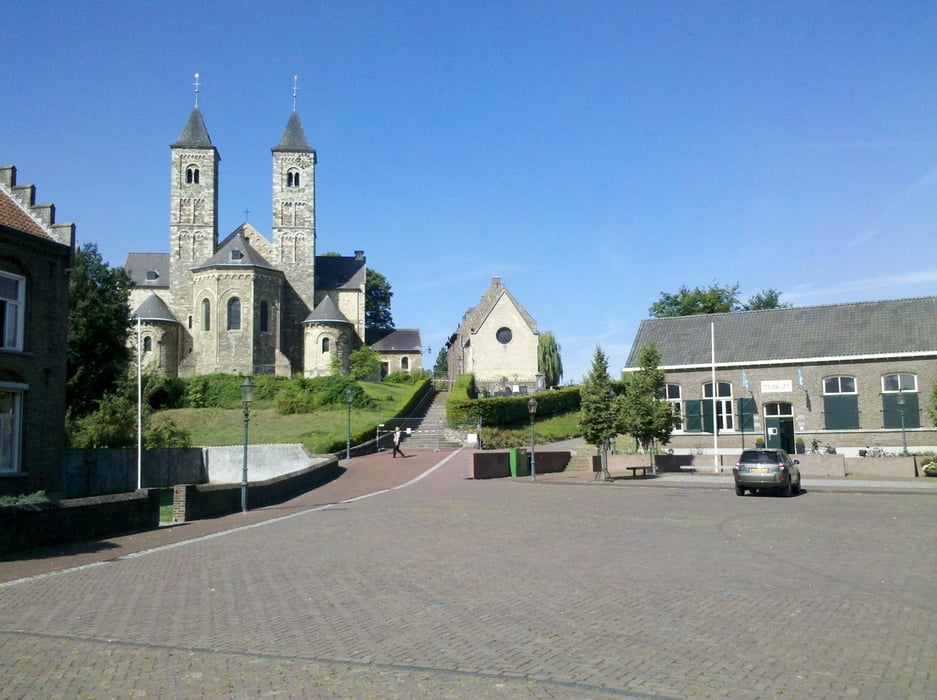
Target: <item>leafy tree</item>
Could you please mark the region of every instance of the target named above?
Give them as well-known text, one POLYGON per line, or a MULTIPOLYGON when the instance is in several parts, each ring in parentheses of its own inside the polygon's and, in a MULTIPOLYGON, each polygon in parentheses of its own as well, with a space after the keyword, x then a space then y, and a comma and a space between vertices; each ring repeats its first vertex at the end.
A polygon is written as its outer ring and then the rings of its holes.
POLYGON ((780 302, 780 292, 771 288, 769 288, 752 295, 745 303, 740 305, 740 310, 759 310, 785 308, 791 308, 791 304, 780 302))
POLYGON ((753 295, 745 303, 740 303, 737 294, 739 285, 723 286, 714 283, 706 289, 698 287, 691 289, 682 285, 676 294, 661 293, 660 299, 649 308, 649 312, 652 317, 660 318, 729 312, 734 311, 788 308, 792 305, 780 302, 780 292, 771 288, 765 289, 753 295))
POLYGON ((391 309, 391 300, 393 295, 390 284, 382 274, 370 268, 367 271, 365 289, 365 326, 367 330, 379 330, 394 329, 394 324, 391 309))
POLYGON ((604 352, 597 346, 595 350, 590 372, 580 388, 581 403, 580 418, 580 427, 582 436, 589 444, 593 444, 599 449, 618 433, 618 418, 614 409, 614 397, 608 372, 608 360, 604 352))
POLYGON ((709 288, 703 289, 695 286, 692 290, 682 285, 676 294, 669 294, 662 292, 660 299, 649 308, 649 312, 652 317, 660 318, 730 312, 738 302, 737 298, 738 284, 722 287, 714 283, 709 288))
POLYGON ((111 268, 103 260, 95 244, 87 243, 75 254, 75 263, 69 281, 69 320, 67 354, 67 401, 71 417, 79 418, 93 412, 106 393, 115 391, 118 382, 126 373, 130 364, 131 352, 127 345, 128 330, 130 325, 129 291, 132 284, 128 273, 122 268, 111 268))
MULTIPOLYGON (((653 340, 642 349, 639 361, 640 370, 624 376, 625 390, 616 400, 622 418, 621 429, 634 437, 646 452, 654 442, 668 443, 673 429, 673 415, 670 404, 662 399, 665 382, 665 373, 658 367, 661 357, 661 353, 653 340)), ((657 469, 652 457, 652 465, 657 469)))
POLYGON ((379 353, 368 346, 363 346, 351 352, 349 356, 349 374, 355 381, 364 381, 373 380, 379 377, 381 364, 379 353))
POLYGON ((443 377, 448 375, 448 351, 444 346, 438 353, 433 369, 434 376, 443 377))
POLYGON ((126 448, 136 444, 137 417, 137 408, 135 398, 135 388, 133 398, 128 390, 130 384, 129 379, 124 382, 127 386, 122 390, 107 393, 98 400, 94 410, 79 417, 69 416, 66 427, 68 447, 78 449, 126 448))
POLYGON ((552 331, 545 331, 540 334, 538 344, 538 371, 544 375, 546 388, 559 386, 563 373, 563 369, 559 346, 552 331))

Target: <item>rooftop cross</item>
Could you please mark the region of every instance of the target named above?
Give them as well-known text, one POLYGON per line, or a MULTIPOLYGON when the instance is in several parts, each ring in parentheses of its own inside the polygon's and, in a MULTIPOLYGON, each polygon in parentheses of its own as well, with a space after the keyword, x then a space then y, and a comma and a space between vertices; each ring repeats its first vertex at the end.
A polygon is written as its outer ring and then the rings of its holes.
POLYGON ((197 71, 194 75, 195 79, 194 85, 195 89, 195 105, 198 106, 198 96, 200 84, 199 81, 199 74, 197 71))
POLYGON ((293 111, 297 110, 296 109, 296 101, 298 89, 298 75, 294 75, 294 79, 292 92, 293 104, 293 111))

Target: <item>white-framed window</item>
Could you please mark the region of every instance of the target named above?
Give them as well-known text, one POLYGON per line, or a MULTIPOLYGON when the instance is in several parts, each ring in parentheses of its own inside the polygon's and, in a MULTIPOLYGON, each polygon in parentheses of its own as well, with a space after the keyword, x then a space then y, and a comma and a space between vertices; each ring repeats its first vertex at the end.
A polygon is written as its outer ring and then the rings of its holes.
POLYGON ((823 379, 823 401, 824 429, 832 430, 860 429, 859 401, 856 378, 851 376, 832 376, 823 379))
POLYGON ((905 392, 910 392, 917 393, 917 388, 916 375, 912 374, 894 374, 887 374, 882 377, 882 393, 905 392))
MULTIPOLYGON (((718 431, 734 430, 734 414, 732 386, 730 382, 716 381, 717 388, 715 405, 716 413, 716 425, 718 431)), ((704 424, 706 420, 707 405, 711 409, 713 402, 713 385, 711 382, 703 385, 703 398, 704 424)), ((708 422, 711 433, 712 419, 710 415, 708 422)))
POLYGON ((0 271, 0 348, 12 350, 22 350, 25 309, 25 277, 0 271))
POLYGON ((9 383, 0 383, 0 473, 10 473, 20 471, 20 458, 22 425, 23 395, 27 386, 9 383))
POLYGON ((894 373, 882 375, 882 411, 884 428, 920 428, 920 406, 916 374, 894 373))
POLYGON ((664 388, 663 397, 670 405, 674 420, 673 428, 674 432, 683 432, 685 428, 682 406, 682 392, 680 384, 666 384, 664 388))

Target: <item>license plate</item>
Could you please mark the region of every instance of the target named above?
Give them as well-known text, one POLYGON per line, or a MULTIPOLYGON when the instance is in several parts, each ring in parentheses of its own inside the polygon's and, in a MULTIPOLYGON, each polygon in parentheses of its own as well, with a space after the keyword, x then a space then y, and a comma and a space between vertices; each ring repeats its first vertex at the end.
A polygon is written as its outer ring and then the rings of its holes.
POLYGON ((765 467, 752 467, 750 472, 757 473, 767 473, 768 469, 765 467))

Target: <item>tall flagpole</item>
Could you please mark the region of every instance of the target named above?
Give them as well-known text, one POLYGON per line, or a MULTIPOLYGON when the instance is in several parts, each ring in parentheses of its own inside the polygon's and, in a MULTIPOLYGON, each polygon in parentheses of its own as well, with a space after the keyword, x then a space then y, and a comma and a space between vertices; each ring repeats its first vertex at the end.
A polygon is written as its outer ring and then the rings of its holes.
POLYGON ((718 451, 718 426, 717 403, 717 397, 718 391, 716 383, 715 339, 714 330, 714 322, 711 322, 711 366, 712 398, 713 441, 714 459, 714 471, 719 473, 720 469, 718 451))
POLYGON ((142 337, 141 318, 138 312, 137 319, 137 490, 142 489, 142 354, 142 337))

